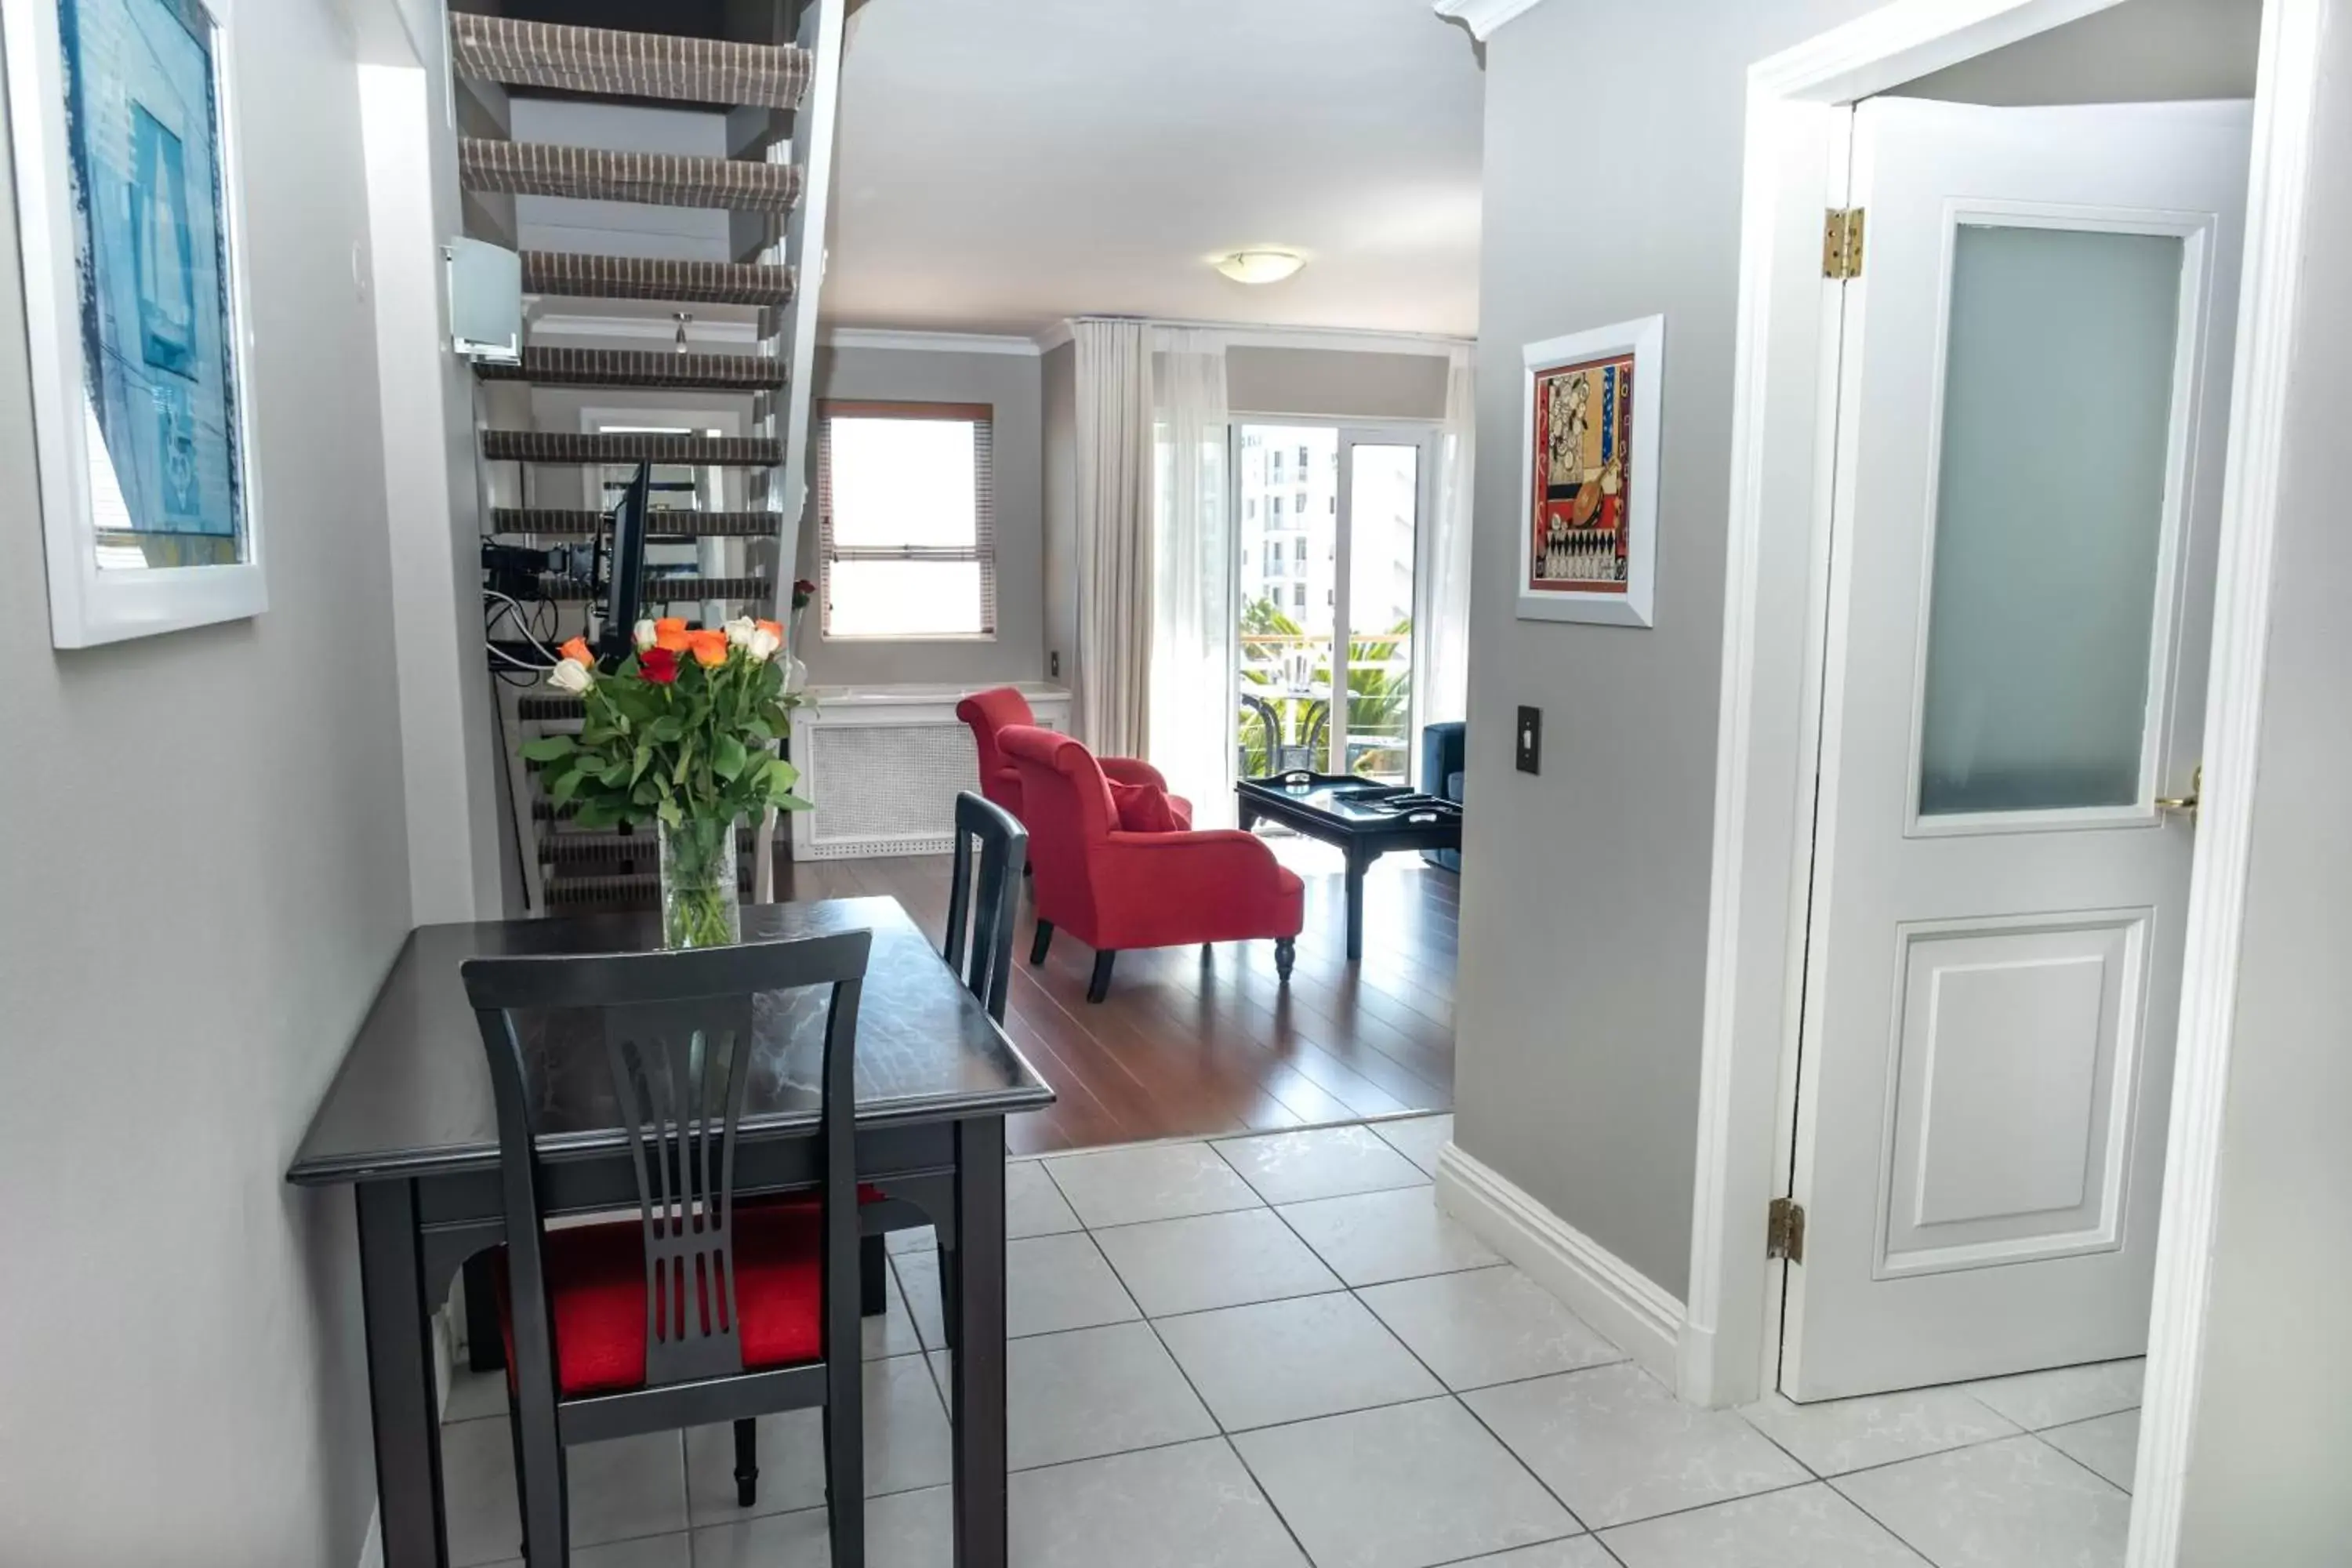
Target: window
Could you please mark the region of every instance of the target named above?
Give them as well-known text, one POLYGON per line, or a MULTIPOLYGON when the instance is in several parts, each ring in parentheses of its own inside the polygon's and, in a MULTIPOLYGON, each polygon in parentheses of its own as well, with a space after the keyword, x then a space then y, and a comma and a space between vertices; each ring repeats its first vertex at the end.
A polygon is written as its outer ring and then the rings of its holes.
POLYGON ((1295 584, 1293 590, 1293 607, 1304 607, 1306 600, 1306 589, 1304 584, 1295 584))
POLYGON ((1269 499, 1270 517, 1279 518, 1282 514, 1283 510, 1281 498, 1277 496, 1269 499))
POLYGON ((1254 520, 1257 513, 1257 502, 1255 497, 1245 500, 1244 508, 1244 518, 1254 520))
POLYGON ((1278 449, 1271 452, 1271 461, 1273 472, 1277 478, 1280 476, 1284 463, 1284 453, 1278 449))
POLYGON ((819 405, 818 492, 823 636, 845 638, 992 637, 995 631, 992 408, 985 405, 829 402, 819 405))
POLYGON ((1336 492, 1327 499, 1327 512, 1332 515, 1336 515, 1336 492))
POLYGON ((1308 509, 1308 499, 1306 492, 1300 491, 1296 495, 1294 510, 1297 515, 1305 515, 1308 509))
POLYGON ((1297 449, 1297 461, 1300 468, 1303 473, 1310 464, 1310 448, 1307 446, 1302 444, 1297 449))
POLYGON ((1273 563, 1280 563, 1284 558, 1284 542, 1278 539, 1270 541, 1268 561, 1273 563))

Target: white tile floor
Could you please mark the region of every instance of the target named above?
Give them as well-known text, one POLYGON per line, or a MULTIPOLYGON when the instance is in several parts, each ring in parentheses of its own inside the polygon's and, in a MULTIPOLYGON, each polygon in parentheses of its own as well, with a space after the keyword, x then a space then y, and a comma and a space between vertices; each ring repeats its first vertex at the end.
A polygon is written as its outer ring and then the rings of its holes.
MULTIPOLYGON (((1807 1407, 1775 1397, 1738 1413, 1686 1408, 1560 1303, 1436 1211, 1429 1181, 1450 1117, 1018 1161, 1008 1177, 1012 1548, 1019 1568, 2096 1568, 2123 1561, 2142 1372, 2134 1361, 1807 1407)), ((583 1568, 819 1568, 826 1555, 817 1416, 807 1411, 763 1422, 760 1503, 736 1508, 724 1430, 625 1440, 579 1450, 572 1460, 574 1561, 583 1568)), ((948 1568, 950 1410, 934 1253, 926 1232, 892 1237, 889 1312, 866 1324, 869 1563, 876 1568, 948 1568)), ((445 1435, 454 1568, 509 1561, 519 1539, 499 1383, 461 1377, 445 1435)))

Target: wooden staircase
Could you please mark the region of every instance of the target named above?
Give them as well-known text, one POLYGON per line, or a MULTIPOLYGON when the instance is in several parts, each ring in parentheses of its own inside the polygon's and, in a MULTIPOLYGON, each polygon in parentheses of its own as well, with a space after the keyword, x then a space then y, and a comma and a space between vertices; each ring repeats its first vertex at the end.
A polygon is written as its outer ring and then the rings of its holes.
MULTIPOLYGON (((515 466, 516 481, 483 487, 519 494, 521 503, 485 506, 487 536, 539 550, 594 536, 604 518, 593 506, 533 504, 541 470, 645 462, 737 474, 740 502, 656 513, 648 537, 656 544, 726 542, 727 563, 704 556, 694 574, 649 575, 646 614, 724 612, 785 620, 809 471, 810 391, 846 0, 800 3, 793 37, 761 43, 568 26, 462 12, 449 14, 451 68, 457 76, 509 88, 729 110, 730 131, 746 123, 739 110, 764 111, 764 128, 726 158, 461 136, 457 157, 461 185, 478 196, 557 196, 747 214, 757 240, 728 260, 522 249, 519 268, 526 298, 666 303, 679 316, 679 351, 523 344, 519 363, 476 363, 480 385, 702 392, 745 400, 744 436, 572 432, 485 425, 478 432, 481 463, 515 466), (757 312, 756 342, 747 353, 687 342, 685 322, 698 306, 749 307, 757 312)), ((534 913, 651 904, 657 889, 652 836, 583 832, 542 795, 518 750, 530 738, 578 728, 581 704, 511 672, 499 690, 516 827, 525 848, 525 889, 534 913)), ((566 635, 580 628, 589 582, 551 573, 536 605, 566 635)), ((772 824, 746 837, 746 889, 764 897, 770 886, 772 824)))

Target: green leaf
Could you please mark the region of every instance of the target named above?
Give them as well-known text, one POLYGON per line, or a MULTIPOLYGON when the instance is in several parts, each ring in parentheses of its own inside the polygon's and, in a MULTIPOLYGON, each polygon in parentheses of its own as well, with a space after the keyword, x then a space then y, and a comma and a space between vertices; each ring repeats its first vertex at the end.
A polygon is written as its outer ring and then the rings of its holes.
POLYGON ((713 752, 712 768, 720 778, 732 781, 741 773, 750 755, 743 742, 734 735, 722 733, 717 740, 713 752))
POLYGON ((674 827, 679 825, 683 820, 683 811, 675 800, 665 799, 658 807, 657 814, 661 821, 674 827))
POLYGON ((576 749, 574 739, 567 735, 551 735, 528 742, 520 749, 521 754, 526 760, 538 763, 549 763, 572 754, 576 749))
POLYGON ((649 742, 640 742, 635 748, 631 760, 631 770, 629 773, 629 782, 633 786, 641 778, 650 763, 653 755, 653 748, 649 742))
POLYGON ((585 770, 575 768, 563 771, 553 779, 549 790, 549 797, 553 804, 561 805, 570 800, 576 792, 583 777, 585 770))

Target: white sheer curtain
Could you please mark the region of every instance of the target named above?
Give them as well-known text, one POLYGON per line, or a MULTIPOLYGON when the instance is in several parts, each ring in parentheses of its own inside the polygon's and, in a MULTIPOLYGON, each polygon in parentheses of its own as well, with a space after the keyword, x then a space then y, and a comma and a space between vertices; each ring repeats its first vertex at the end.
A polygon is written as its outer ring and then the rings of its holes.
POLYGON ((1162 330, 1153 378, 1156 488, 1153 552, 1156 582, 1151 619, 1150 759, 1169 779, 1171 791, 1192 800, 1195 826, 1227 826, 1233 822, 1234 718, 1229 683, 1234 635, 1224 342, 1220 334, 1192 330, 1162 330))
POLYGON ((1434 530, 1429 558, 1432 574, 1428 601, 1429 620, 1420 717, 1424 723, 1466 717, 1472 545, 1475 474, 1475 407, 1473 351, 1465 346, 1452 350, 1440 457, 1434 530))
POLYGON ((1148 742, 1153 616, 1151 354, 1146 324, 1135 320, 1085 320, 1075 322, 1077 534, 1079 565, 1078 643, 1076 673, 1079 731, 1099 755, 1140 756, 1148 742))

